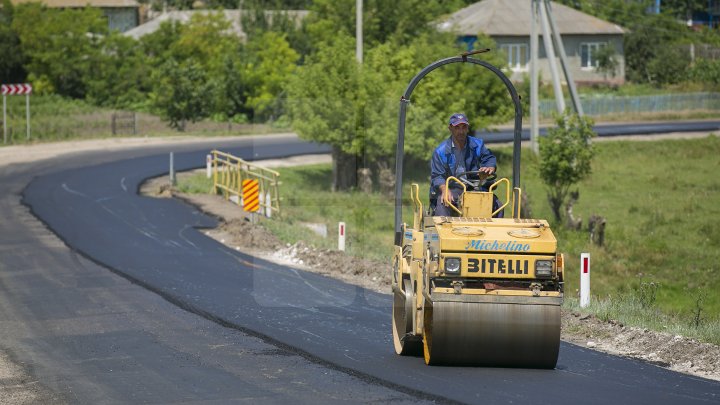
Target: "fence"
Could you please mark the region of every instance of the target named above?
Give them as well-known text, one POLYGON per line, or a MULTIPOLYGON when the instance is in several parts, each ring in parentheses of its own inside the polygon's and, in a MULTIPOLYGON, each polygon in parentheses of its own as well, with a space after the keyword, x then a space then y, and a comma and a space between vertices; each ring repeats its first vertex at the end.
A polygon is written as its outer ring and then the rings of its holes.
POLYGON ((128 134, 137 135, 137 114, 134 112, 117 112, 112 114, 111 125, 111 131, 113 135, 122 134, 128 134))
MULTIPOLYGON (((616 96, 581 98, 582 107, 585 114, 591 116, 597 116, 617 114, 642 113, 672 112, 694 110, 720 111, 720 93, 702 92, 704 93, 685 93, 643 96, 616 96)), ((554 100, 540 100, 539 105, 540 118, 551 118, 556 111, 556 105, 554 100)), ((566 105, 572 105, 570 100, 566 100, 566 105)))
POLYGON ((222 193, 226 200, 231 200, 242 206, 242 188, 243 180, 248 179, 258 180, 260 195, 260 212, 269 217, 273 214, 280 214, 279 173, 273 170, 261 167, 229 154, 216 150, 212 150, 212 162, 213 190, 215 194, 222 193))

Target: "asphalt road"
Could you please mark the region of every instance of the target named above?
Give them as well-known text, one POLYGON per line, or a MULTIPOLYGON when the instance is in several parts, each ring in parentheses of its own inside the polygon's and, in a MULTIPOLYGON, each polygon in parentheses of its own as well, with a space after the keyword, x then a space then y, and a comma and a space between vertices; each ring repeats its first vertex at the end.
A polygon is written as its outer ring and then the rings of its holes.
MULTIPOLYGON (((155 293, 88 259, 65 244, 20 203, 22 190, 36 176, 45 176, 64 170, 116 160, 161 153, 167 164, 167 146, 117 153, 89 153, 27 164, 0 167, 0 350, 25 370, 26 376, 10 378, 0 369, 0 404, 211 403, 368 403, 424 403, 424 396, 406 389, 397 389, 372 379, 352 375, 320 361, 307 359, 289 347, 282 347, 257 334, 223 326, 209 316, 197 316, 155 293)), ((138 255, 133 249, 120 255, 138 255)), ((161 163, 156 170, 167 172, 161 163)), ((213 224, 213 219, 205 218, 204 223, 213 224)), ((115 241, 103 241, 111 248, 115 241)), ((192 215, 200 215, 183 206, 192 215)), ((66 209, 83 209, 78 206, 66 209)))
MULTIPOLYGON (((265 402, 419 401, 427 400, 481 403, 674 403, 720 403, 720 383, 672 372, 642 362, 620 358, 562 343, 557 370, 427 367, 420 358, 398 357, 393 353, 390 330, 390 296, 374 293, 335 280, 269 263, 234 251, 204 236, 199 229, 215 226, 215 220, 176 200, 143 198, 135 192, 143 179, 167 172, 167 153, 147 151, 98 154, 88 159, 60 159, 37 165, 12 166, 0 174, 0 208, 11 215, 0 224, 3 253, 0 259, 0 317, 2 344, 13 349, 13 357, 32 366, 31 373, 53 392, 72 402, 155 402, 255 400, 265 402), (19 188, 34 174, 38 174, 22 192, 22 200, 70 249, 41 227, 17 201, 19 188), (284 373, 264 375, 280 366, 284 373)), ((314 148, 299 142, 268 140, 227 145, 222 148, 245 158, 267 158, 304 153, 314 148)), ((181 170, 203 165, 207 147, 194 151, 175 150, 176 169, 181 170)))

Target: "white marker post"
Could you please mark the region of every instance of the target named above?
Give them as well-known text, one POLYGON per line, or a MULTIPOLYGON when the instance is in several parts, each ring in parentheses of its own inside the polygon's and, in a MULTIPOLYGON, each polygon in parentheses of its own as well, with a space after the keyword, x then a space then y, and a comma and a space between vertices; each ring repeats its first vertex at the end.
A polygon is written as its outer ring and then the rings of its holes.
POLYGON ((338 233, 338 250, 343 251, 345 251, 345 223, 343 222, 339 222, 338 233))
POLYGON ((170 151, 169 160, 169 176, 171 185, 174 186, 177 184, 176 179, 174 167, 174 153, 170 151))
POLYGON ((581 253, 580 278, 580 307, 583 308, 588 306, 590 302, 590 253, 581 253))
POLYGON ((206 175, 209 180, 212 176, 212 155, 208 154, 206 156, 206 175))
POLYGON ((272 202, 270 190, 265 193, 266 208, 265 211, 265 215, 268 219, 272 217, 272 202))

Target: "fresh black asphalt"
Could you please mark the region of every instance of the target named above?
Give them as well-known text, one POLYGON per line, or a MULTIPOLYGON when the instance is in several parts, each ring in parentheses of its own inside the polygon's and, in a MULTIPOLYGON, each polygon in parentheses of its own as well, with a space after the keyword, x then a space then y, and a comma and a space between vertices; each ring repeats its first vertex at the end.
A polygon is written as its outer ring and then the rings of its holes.
MULTIPOLYGON (((0 404, 18 404, 217 403, 315 404, 320 403, 423 403, 425 395, 409 389, 398 389, 381 382, 342 371, 330 364, 298 355, 292 347, 281 347, 251 331, 247 333, 215 323, 210 314, 201 317, 185 310, 143 287, 134 284, 72 250, 33 216, 28 208, 20 203, 21 192, 33 177, 120 159, 129 159, 161 153, 166 158, 170 150, 180 151, 188 146, 167 147, 162 145, 119 152, 93 152, 0 167, 0 357, 9 358, 23 374, 7 374, 0 358, 0 404)), ((224 147, 222 140, 209 140, 206 147, 224 147)), ((244 139, 231 144, 252 145, 252 140, 244 139)), ((297 152, 313 150, 300 147, 297 152)), ((136 254, 130 250, 121 254, 136 254)))
MULTIPOLYGON (((421 358, 398 357, 393 353, 390 330, 390 296, 372 292, 325 277, 269 263, 235 251, 203 235, 202 228, 215 227, 215 220, 176 200, 145 198, 136 194, 143 179, 167 173, 168 154, 159 154, 118 160, 93 166, 58 171, 35 178, 23 192, 23 202, 72 249, 183 308, 220 324, 246 332, 321 364, 415 395, 428 394, 426 398, 478 403, 710 403, 720 401, 720 383, 673 372, 639 361, 624 359, 563 343, 557 370, 435 367, 426 367, 421 358)), ((248 159, 279 157, 310 152, 319 148, 299 141, 271 144, 259 141, 249 146, 225 147, 227 151, 248 159)), ((176 170, 203 166, 208 149, 175 153, 176 170)))

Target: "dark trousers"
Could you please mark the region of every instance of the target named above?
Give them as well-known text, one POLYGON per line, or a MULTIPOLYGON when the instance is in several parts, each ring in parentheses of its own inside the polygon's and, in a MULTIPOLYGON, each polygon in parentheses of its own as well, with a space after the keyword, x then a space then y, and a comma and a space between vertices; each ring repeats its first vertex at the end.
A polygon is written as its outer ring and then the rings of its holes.
MULTIPOLYGON (((457 212, 450 207, 444 205, 442 201, 441 196, 438 196, 437 203, 435 210, 434 216, 460 216, 457 212)), ((461 190, 451 189, 452 201, 453 205, 460 209, 457 205, 458 198, 461 193, 461 190)))

